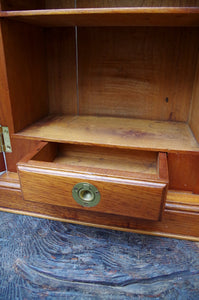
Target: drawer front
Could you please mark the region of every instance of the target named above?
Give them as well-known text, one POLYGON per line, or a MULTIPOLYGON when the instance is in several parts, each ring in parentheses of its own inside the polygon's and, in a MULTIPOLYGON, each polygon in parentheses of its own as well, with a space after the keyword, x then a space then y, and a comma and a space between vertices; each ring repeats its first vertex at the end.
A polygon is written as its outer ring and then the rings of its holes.
POLYGON ((74 208, 104 213, 114 214, 152 220, 160 220, 161 218, 162 207, 163 207, 166 195, 167 184, 165 183, 144 181, 101 176, 80 174, 61 170, 56 170, 43 168, 39 168, 32 166, 19 165, 18 170, 20 177, 22 192, 25 200, 74 208), (72 191, 75 185, 81 182, 85 182, 94 185, 98 190, 100 194, 100 201, 95 207, 84 207, 75 201, 72 194, 72 191))

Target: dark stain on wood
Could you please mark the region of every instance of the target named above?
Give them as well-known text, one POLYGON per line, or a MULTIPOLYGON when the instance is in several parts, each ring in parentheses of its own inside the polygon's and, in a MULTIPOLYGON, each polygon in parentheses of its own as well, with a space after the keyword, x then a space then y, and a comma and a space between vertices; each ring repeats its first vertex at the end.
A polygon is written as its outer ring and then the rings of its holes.
POLYGON ((193 242, 114 231, 77 225, 1 212, 0 217, 1 232, 0 237, 0 282, 0 299, 123 299, 198 299, 199 295, 199 243, 193 242))

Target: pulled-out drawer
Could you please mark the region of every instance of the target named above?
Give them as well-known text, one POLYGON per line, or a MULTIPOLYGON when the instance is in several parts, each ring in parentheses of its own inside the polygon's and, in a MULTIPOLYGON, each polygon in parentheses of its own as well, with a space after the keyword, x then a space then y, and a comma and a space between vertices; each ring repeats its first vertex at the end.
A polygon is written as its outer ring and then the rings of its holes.
POLYGON ((23 196, 25 200, 61 206, 98 212, 103 213, 114 214, 152 220, 161 220, 167 191, 168 180, 167 157, 166 153, 120 149, 78 145, 51 143, 41 142, 39 147, 32 153, 26 156, 22 161, 18 163, 18 168, 23 196))

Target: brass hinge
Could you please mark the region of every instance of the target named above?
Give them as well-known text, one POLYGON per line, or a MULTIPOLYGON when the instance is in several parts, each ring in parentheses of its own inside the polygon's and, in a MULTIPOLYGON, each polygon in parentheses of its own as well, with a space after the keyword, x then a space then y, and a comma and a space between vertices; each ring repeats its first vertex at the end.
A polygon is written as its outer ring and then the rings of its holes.
POLYGON ((1 126, 0 124, 0 152, 12 152, 11 144, 10 139, 9 131, 8 127, 5 126, 1 126))

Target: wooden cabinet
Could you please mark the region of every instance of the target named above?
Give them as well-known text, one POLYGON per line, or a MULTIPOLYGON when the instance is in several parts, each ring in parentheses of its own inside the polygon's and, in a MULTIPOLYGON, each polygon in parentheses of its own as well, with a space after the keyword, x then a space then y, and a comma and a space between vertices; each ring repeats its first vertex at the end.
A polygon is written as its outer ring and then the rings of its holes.
POLYGON ((68 0, 24 1, 1 0, 0 23, 0 125, 9 127, 12 149, 12 153, 6 153, 6 166, 0 156, 1 170, 7 168, 0 178, 0 202, 1 210, 12 211, 90 225, 152 234, 194 239, 199 239, 199 54, 199 1, 157 1, 141 1, 103 1, 99 0, 72 1, 68 0), (79 183, 80 189, 75 188, 79 183))

